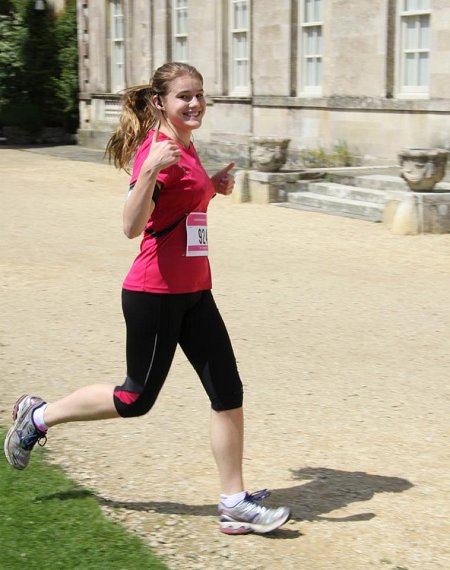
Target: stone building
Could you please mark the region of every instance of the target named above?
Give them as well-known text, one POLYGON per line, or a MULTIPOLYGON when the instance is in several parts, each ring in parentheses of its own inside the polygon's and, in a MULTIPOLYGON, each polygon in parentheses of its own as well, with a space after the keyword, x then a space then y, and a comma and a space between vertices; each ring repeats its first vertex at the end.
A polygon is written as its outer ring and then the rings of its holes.
POLYGON ((243 167, 248 163, 250 137, 272 135, 290 138, 290 158, 294 163, 301 149, 329 148, 342 141, 359 153, 365 164, 395 164, 397 151, 406 147, 449 147, 450 141, 450 0, 248 0, 78 0, 81 108, 80 144, 102 148, 115 125, 120 111, 119 93, 124 87, 148 82, 154 68, 169 60, 188 61, 197 67, 204 76, 208 107, 203 127, 195 136, 196 145, 207 157, 224 159, 233 158, 243 167))

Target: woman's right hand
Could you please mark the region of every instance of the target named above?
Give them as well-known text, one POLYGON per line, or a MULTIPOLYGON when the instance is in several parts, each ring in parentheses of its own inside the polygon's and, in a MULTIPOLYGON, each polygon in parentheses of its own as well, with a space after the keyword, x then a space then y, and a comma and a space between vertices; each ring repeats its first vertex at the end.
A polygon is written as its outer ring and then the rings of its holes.
POLYGON ((178 145, 173 140, 169 139, 158 141, 159 133, 159 128, 155 129, 149 153, 143 164, 143 168, 159 171, 175 164, 179 161, 181 155, 181 151, 178 145))

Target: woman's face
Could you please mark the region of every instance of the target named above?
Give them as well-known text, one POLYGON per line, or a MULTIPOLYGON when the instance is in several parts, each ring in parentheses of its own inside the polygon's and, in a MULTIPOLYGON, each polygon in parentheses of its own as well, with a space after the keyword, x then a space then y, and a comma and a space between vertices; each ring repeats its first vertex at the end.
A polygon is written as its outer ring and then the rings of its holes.
POLYGON ((180 131, 191 131, 200 127, 206 110, 206 104, 202 82, 196 77, 189 75, 184 75, 174 79, 170 84, 169 92, 166 96, 162 97, 162 102, 164 118, 175 128, 180 131))

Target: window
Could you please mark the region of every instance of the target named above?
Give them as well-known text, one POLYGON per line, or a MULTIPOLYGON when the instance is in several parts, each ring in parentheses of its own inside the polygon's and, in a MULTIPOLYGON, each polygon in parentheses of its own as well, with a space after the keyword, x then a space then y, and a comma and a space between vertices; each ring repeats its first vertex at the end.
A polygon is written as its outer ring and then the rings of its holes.
POLYGON ((244 96, 250 94, 250 44, 249 37, 250 33, 249 0, 231 0, 230 5, 230 42, 231 46, 230 53, 230 90, 232 95, 240 95, 244 96))
POLYGON ((299 71, 298 76, 300 79, 299 91, 305 94, 314 95, 321 95, 322 91, 322 14, 323 4, 322 0, 300 0, 299 53, 299 71))
POLYGON ((429 78, 429 65, 431 40, 430 35, 431 0, 400 0, 400 43, 398 88, 400 95, 428 94, 429 78))
POLYGON ((125 88, 125 68, 124 70, 125 56, 124 29, 124 18, 121 0, 111 0, 110 5, 111 57, 111 92, 115 93, 125 88))
POLYGON ((173 60, 186 63, 188 62, 188 36, 187 31, 188 5, 188 0, 174 0, 173 11, 173 28, 174 32, 173 41, 173 60))

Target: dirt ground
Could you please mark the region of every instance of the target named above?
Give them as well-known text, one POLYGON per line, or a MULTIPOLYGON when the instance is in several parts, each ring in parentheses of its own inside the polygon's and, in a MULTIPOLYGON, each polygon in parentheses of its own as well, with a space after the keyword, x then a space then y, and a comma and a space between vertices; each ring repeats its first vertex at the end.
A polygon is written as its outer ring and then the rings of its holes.
MULTIPOLYGON (((273 535, 229 537, 219 533, 215 516, 219 487, 208 442, 209 404, 200 384, 180 351, 158 402, 150 414, 142 418, 60 426, 51 431, 46 448, 50 460, 63 466, 69 476, 93 489, 105 511, 142 536, 173 570, 275 570, 449 570, 450 374, 450 235, 394 236, 381 224, 275 207, 235 203, 220 196, 211 205, 209 220, 214 293, 232 338, 246 392, 246 433, 245 468, 248 490, 271 488, 273 504, 291 505, 293 520, 273 535)), ((124 327, 120 304, 121 282, 139 246, 139 240, 128 241, 121 231, 121 213, 128 177, 107 165, 81 162, 5 148, 0 150, 1 192, 1 335, 2 389, 0 397, 0 425, 9 426, 11 406, 24 391, 52 400, 90 382, 121 383, 124 376, 124 327)))

